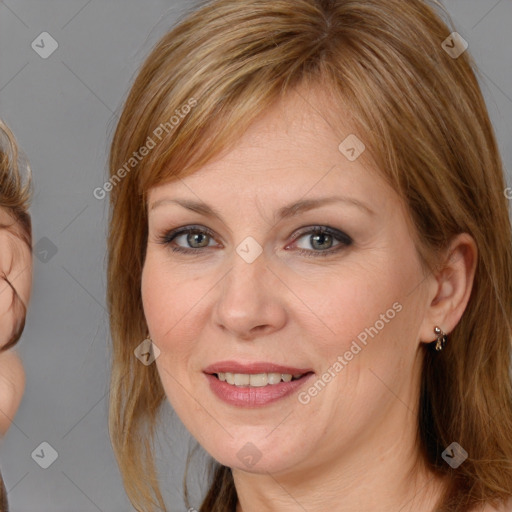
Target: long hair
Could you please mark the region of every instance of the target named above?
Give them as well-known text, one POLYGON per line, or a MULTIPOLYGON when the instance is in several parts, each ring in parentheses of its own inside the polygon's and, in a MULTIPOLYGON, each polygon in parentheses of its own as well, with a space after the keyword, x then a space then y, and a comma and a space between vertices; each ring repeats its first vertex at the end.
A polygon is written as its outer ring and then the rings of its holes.
MULTIPOLYGON (((414 229, 415 244, 425 266, 433 272, 450 240, 458 233, 467 232, 475 239, 478 249, 477 267, 469 303, 441 355, 425 351, 421 380, 418 444, 431 471, 452 476, 439 506, 442 511, 462 512, 481 502, 496 502, 512 497, 512 391, 511 377, 512 239, 503 168, 495 135, 477 79, 478 70, 468 50, 457 56, 446 51, 455 45, 451 30, 433 1, 423 0, 218 0, 205 3, 185 16, 152 50, 139 72, 128 95, 111 144, 109 181, 104 188, 110 195, 110 219, 108 245, 108 303, 113 344, 109 424, 111 440, 129 498, 138 511, 165 510, 153 457, 155 425, 165 394, 155 365, 141 365, 132 352, 147 334, 140 289, 147 239, 146 194, 151 187, 189 175, 236 142, 255 117, 301 84, 322 90, 332 98, 330 109, 333 128, 348 110, 354 132, 367 148, 360 158, 371 157, 406 206, 414 229), (442 460, 441 452, 455 439, 470 455, 456 470, 442 460)), ((214 462, 211 482, 200 512, 233 512, 237 497, 230 468, 214 462)))

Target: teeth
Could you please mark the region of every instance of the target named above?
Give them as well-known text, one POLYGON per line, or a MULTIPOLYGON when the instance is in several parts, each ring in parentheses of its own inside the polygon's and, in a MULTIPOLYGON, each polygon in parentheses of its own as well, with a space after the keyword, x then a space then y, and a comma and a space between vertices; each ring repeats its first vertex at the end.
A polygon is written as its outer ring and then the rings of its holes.
POLYGON ((281 380, 281 375, 283 374, 277 373, 270 373, 268 374, 267 375, 267 380, 268 384, 278 384, 281 380))
POLYGON ((290 382, 294 378, 300 378, 302 374, 291 375, 293 374, 270 373, 250 374, 245 374, 225 372, 219 372, 217 375, 219 380, 227 382, 229 384, 239 386, 262 387, 268 385, 272 385, 280 383, 281 381, 290 382))
POLYGON ((250 386, 255 387, 262 387, 267 385, 268 383, 268 375, 265 373, 261 374, 251 374, 250 377, 250 386))
POLYGON ((249 385, 251 376, 247 374, 233 374, 234 376, 234 384, 238 386, 245 386, 249 385))

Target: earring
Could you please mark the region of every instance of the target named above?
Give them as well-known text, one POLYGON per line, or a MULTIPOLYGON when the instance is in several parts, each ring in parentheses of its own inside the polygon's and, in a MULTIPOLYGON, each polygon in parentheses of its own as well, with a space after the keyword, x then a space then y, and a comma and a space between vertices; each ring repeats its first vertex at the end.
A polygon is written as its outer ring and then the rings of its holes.
POLYGON ((447 335, 437 326, 434 327, 434 332, 437 338, 436 341, 435 350, 437 351, 441 351, 444 347, 446 343, 447 339, 447 335))

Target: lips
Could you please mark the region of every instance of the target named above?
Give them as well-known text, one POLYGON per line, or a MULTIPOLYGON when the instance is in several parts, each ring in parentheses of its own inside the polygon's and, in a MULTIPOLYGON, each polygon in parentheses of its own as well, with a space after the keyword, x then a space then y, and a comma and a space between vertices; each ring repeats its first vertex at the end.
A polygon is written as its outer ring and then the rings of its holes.
POLYGON ((224 402, 230 405, 240 407, 260 407, 272 404, 291 395, 308 382, 315 373, 310 369, 302 367, 294 367, 265 362, 241 363, 234 361, 222 361, 211 365, 203 370, 212 392, 224 402))
POLYGON ((277 401, 284 399, 297 392, 310 381, 314 374, 309 372, 299 379, 261 387, 241 386, 232 385, 226 382, 219 380, 216 376, 209 374, 204 374, 207 380, 211 391, 218 398, 229 405, 244 408, 260 407, 270 405, 277 401))
POLYGON ((211 375, 221 373, 253 374, 272 373, 276 373, 296 375, 301 375, 314 371, 310 368, 286 366, 268 362, 263 362, 243 363, 235 361, 221 361, 206 367, 203 372, 211 375))

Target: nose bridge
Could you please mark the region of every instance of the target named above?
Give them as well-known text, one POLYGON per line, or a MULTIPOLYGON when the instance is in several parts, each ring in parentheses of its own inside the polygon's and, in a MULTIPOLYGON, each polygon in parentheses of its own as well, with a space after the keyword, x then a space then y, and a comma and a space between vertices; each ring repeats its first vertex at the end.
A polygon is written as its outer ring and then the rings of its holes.
POLYGON ((238 337, 246 337, 251 335, 253 329, 266 327, 267 331, 279 326, 284 317, 281 302, 277 296, 280 290, 269 282, 274 279, 272 272, 267 269, 267 258, 262 246, 253 237, 246 237, 236 247, 230 259, 230 269, 220 284, 220 291, 215 308, 215 318, 217 323, 233 333, 238 337))
POLYGON ((267 270, 266 266, 267 262, 262 246, 252 237, 247 237, 235 247, 230 259, 230 263, 231 269, 222 285, 222 298, 224 302, 231 310, 234 313, 236 309, 240 309, 240 316, 246 316, 248 312, 247 308, 253 311, 257 310, 260 302, 265 293, 264 289, 267 270))

